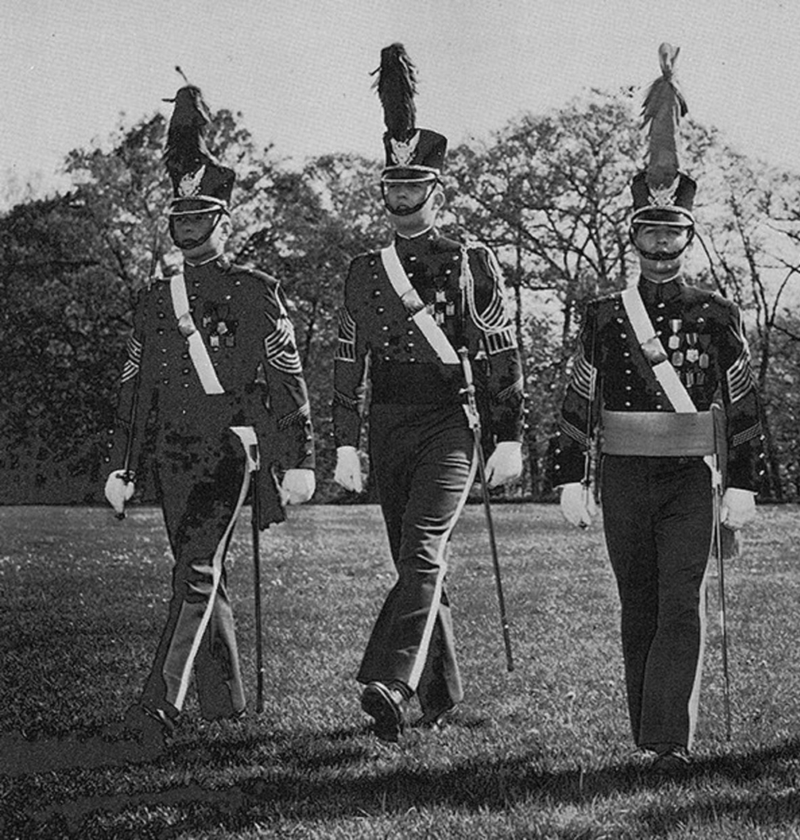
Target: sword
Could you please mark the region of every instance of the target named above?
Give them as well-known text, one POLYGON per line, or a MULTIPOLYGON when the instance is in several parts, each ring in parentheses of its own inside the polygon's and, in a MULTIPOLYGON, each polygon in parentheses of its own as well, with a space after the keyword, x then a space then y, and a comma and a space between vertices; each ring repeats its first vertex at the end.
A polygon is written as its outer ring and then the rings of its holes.
POLYGON ((463 347, 458 351, 464 375, 465 387, 462 391, 466 396, 467 401, 465 406, 468 422, 473 434, 477 456, 479 477, 481 484, 482 497, 486 518, 496 586, 505 652, 507 671, 512 673, 514 666, 509 625, 507 617, 499 562, 489 496, 485 472, 485 460, 481 440, 481 432, 480 419, 475 394, 475 387, 467 349, 463 347))
POLYGON ((256 712, 261 713, 264 708, 264 674, 262 628, 261 584, 260 569, 260 531, 259 527, 260 519, 260 463, 258 443, 249 445, 248 463, 255 464, 251 468, 252 506, 251 510, 253 550, 254 588, 254 618, 256 637, 256 712))
MULTIPOLYGON (((726 731, 726 739, 731 740, 731 710, 726 609, 722 530, 721 517, 722 475, 719 459, 718 433, 718 424, 714 421, 714 451, 711 468, 713 509, 713 541, 717 562, 719 609, 719 619, 721 632, 723 677, 723 695, 726 731)), ((711 406, 712 413, 716 416, 721 410, 719 406, 715 404, 711 406)))
POLYGON ((246 457, 246 466, 252 491, 251 502, 251 524, 253 548, 254 601, 256 660, 256 712, 261 713, 264 707, 264 677, 262 631, 260 560, 260 533, 259 529, 261 502, 259 483, 261 465, 258 439, 253 426, 233 426, 229 429, 240 438, 246 457))
MULTIPOLYGON (((134 476, 131 470, 136 432, 142 433, 142 429, 137 427, 141 425, 138 421, 139 401, 143 371, 146 338, 143 334, 140 347, 138 367, 133 385, 133 391, 123 463, 123 481, 127 484, 133 481, 134 476)), ((115 518, 119 520, 125 519, 126 515, 124 508, 119 513, 115 513, 115 518)))
MULTIPOLYGON (((589 397, 587 402, 586 433, 586 449, 584 457, 584 473, 582 482, 583 490, 583 500, 585 508, 589 512, 593 491, 592 487, 593 467, 593 433, 594 429, 592 421, 595 396, 596 396, 597 374, 595 367, 596 333, 596 324, 593 322, 590 361, 590 376, 589 397)), ((579 527, 585 530, 588 526, 588 522, 579 522, 579 527)))
MULTIPOLYGON (((143 333, 139 354, 139 360, 132 400, 126 445, 123 464, 123 479, 126 484, 134 479, 130 467, 132 459, 134 438, 136 429, 139 398, 141 385, 146 337, 143 333)), ((159 238, 158 227, 155 228, 147 286, 153 280, 160 257, 159 238)), ((126 515, 124 510, 114 515, 117 520, 124 520, 126 515)), ((148 302, 147 297, 143 303, 146 314, 148 302)))

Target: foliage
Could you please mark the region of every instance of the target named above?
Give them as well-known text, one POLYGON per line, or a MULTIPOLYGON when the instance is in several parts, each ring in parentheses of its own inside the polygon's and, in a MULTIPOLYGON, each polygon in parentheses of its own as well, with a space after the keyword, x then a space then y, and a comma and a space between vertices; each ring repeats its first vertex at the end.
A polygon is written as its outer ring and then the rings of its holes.
MULTIPOLYGON (((12 397, 0 410, 2 502, 98 500, 98 447, 114 401, 114 387, 136 292, 150 275, 179 258, 166 233, 164 211, 171 193, 161 160, 166 124, 159 114, 129 127, 119 126, 105 148, 71 151, 65 161, 76 188, 67 195, 19 204, 0 219, 0 247, 4 268, 0 281, 8 306, 0 316, 0 385, 12 397)), ((645 150, 630 92, 592 92, 548 113, 517 117, 484 144, 462 145, 451 151, 445 183, 448 203, 442 222, 446 234, 480 239, 496 251, 507 282, 524 359, 529 412, 526 435, 527 469, 522 483, 498 496, 548 498, 552 434, 585 301, 631 282, 636 264, 628 239, 629 184, 645 150)), ((209 143, 237 174, 232 255, 279 278, 291 308, 310 391, 318 443, 318 500, 342 497, 331 481, 334 458, 330 413, 337 308, 349 263, 356 254, 383 244, 388 235, 377 191, 378 162, 333 153, 309 160, 298 170, 286 167, 267 149, 257 149, 240 116, 223 109, 214 116, 209 143)), ((800 332, 794 312, 800 268, 800 178, 749 159, 729 148, 717 131, 686 120, 683 163, 699 183, 696 205, 699 233, 691 266, 696 282, 734 299, 744 309, 764 411, 768 469, 764 497, 792 500, 800 496, 800 451, 796 442, 798 341, 800 332)))
POLYGON ((13 499, 15 478, 22 494, 49 484, 51 492, 65 492, 73 473, 96 474, 99 457, 89 444, 99 425, 108 421, 111 406, 108 397, 117 373, 108 365, 107 348, 116 346, 127 329, 124 288, 106 269, 107 249, 79 192, 59 198, 16 207, 0 224, 0 256, 4 269, 0 282, 4 304, 0 314, 0 384, 5 395, 0 411, 3 442, 2 469, 13 477, 5 489, 13 499))
POLYGON ((744 313, 754 362, 754 372, 763 403, 767 458, 764 492, 768 497, 783 501, 787 474, 797 474, 798 466, 793 433, 787 434, 786 414, 778 406, 785 396, 786 368, 796 368, 798 346, 787 340, 787 328, 792 319, 790 307, 797 302, 800 285, 800 263, 796 246, 799 219, 792 217, 791 205, 800 185, 797 178, 778 171, 759 161, 751 161, 725 144, 714 130, 691 123, 689 148, 692 166, 702 190, 699 196, 698 239, 707 257, 698 273, 698 282, 734 300, 744 313))
POLYGON ((552 435, 579 319, 587 300, 626 284, 630 248, 627 235, 629 207, 626 191, 636 165, 638 132, 628 96, 594 93, 586 100, 575 100, 559 110, 541 116, 525 115, 496 134, 493 143, 480 151, 460 146, 450 171, 456 183, 451 208, 462 226, 474 232, 496 250, 515 297, 520 343, 524 350, 529 410, 526 436, 530 487, 535 498, 547 495, 552 435))
MULTIPOLYGON (((398 746, 379 744, 367 730, 354 676, 372 622, 395 576, 377 507, 302 507, 265 535, 262 570, 266 680, 266 712, 233 722, 200 721, 192 692, 171 750, 150 762, 131 757, 106 732, 135 698, 147 675, 166 611, 171 563, 160 515, 152 508, 138 508, 121 524, 103 509, 0 508, 4 545, 0 576, 0 802, 0 836, 11 838, 225 838, 243 840, 259 837, 336 838, 650 838, 737 840, 795 838, 800 810, 796 781, 800 763, 797 654, 799 578, 795 559, 800 523, 796 506, 763 507, 745 542, 745 554, 726 568, 733 720, 733 740, 725 740, 716 580, 709 584, 709 625, 695 765, 684 779, 659 779, 634 757, 627 719, 618 633, 618 602, 599 527, 583 532, 567 527, 555 506, 506 504, 496 509, 496 524, 516 668, 507 674, 482 508, 468 505, 453 538, 448 583, 467 697, 440 732, 411 732, 398 746)), ((253 696, 255 665, 249 522, 245 514, 231 541, 228 570, 246 686, 253 696)))
MULTIPOLYGON (((170 197, 169 183, 160 160, 166 126, 159 115, 128 130, 120 129, 111 142, 111 150, 72 151, 65 165, 78 186, 72 194, 49 201, 21 205, 0 221, 5 269, 3 281, 9 308, 3 312, 0 383, 15 397, 0 418, 5 452, 0 469, 11 476, 2 496, 5 502, 44 501, 70 502, 98 500, 102 486, 99 448, 111 417, 120 366, 136 294, 149 277, 179 259, 167 236, 164 212, 170 197), (83 336, 80 350, 71 346, 76 334, 83 336)), ((309 163, 303 173, 284 172, 271 161, 268 148, 261 154, 230 112, 221 110, 215 117, 209 143, 238 174, 233 196, 235 228, 230 250, 235 259, 271 273, 282 281, 295 323, 321 442, 330 439, 331 368, 335 335, 335 311, 349 261, 374 241, 376 206, 366 195, 374 176, 374 164, 330 156, 309 163)), ((320 468, 332 474, 331 446, 322 444, 320 468)))
POLYGON ((296 331, 304 372, 311 397, 319 470, 318 493, 327 498, 340 492, 330 482, 334 467, 331 414, 333 369, 337 324, 337 309, 342 297, 345 277, 350 263, 355 256, 373 247, 384 232, 373 190, 376 179, 376 167, 373 163, 349 156, 324 156, 307 163, 301 172, 276 172, 272 188, 274 203, 269 227, 258 227, 244 246, 246 257, 256 265, 279 279, 287 297, 296 331))

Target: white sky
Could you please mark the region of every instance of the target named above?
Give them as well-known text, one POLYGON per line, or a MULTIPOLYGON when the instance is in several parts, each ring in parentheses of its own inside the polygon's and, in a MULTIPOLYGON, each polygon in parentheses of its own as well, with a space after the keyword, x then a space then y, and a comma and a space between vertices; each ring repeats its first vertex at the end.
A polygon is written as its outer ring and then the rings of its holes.
POLYGON ((382 114, 369 73, 378 65, 380 49, 393 41, 403 41, 419 72, 418 124, 445 133, 453 146, 472 137, 484 138, 518 114, 558 107, 590 87, 612 90, 631 85, 643 87, 658 75, 657 47, 662 40, 681 47, 677 71, 693 117, 718 128, 739 151, 798 171, 800 117, 800 0, 414 0, 104 0, 0 0, 3 81, 0 87, 0 178, 39 179, 48 185, 67 151, 105 141, 124 113, 127 126, 170 106, 161 102, 183 83, 173 67, 180 64, 192 83, 200 86, 212 110, 224 107, 243 113, 244 123, 261 147, 273 141, 278 155, 298 160, 318 153, 354 151, 381 157, 382 114))

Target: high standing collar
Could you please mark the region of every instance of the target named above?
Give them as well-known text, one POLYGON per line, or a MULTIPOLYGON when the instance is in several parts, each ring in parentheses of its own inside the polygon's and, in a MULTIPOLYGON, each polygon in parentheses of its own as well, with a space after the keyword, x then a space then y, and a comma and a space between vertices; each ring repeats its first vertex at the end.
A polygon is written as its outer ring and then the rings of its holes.
POLYGON ((419 254, 429 249, 431 245, 437 241, 441 235, 435 227, 432 227, 412 237, 406 237, 396 233, 394 243, 400 254, 419 254))
POLYGON ((681 297, 685 283, 683 275, 679 274, 678 276, 662 283, 658 283, 641 276, 638 285, 639 290, 643 300, 647 303, 668 303, 681 297))

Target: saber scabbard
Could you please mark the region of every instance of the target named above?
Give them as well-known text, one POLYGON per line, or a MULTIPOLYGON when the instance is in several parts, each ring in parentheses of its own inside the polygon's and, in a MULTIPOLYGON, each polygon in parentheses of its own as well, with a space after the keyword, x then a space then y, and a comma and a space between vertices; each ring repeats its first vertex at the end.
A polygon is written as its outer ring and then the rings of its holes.
MULTIPOLYGON (((134 474, 131 467, 134 462, 134 443, 141 447, 135 439, 137 432, 141 435, 145 432, 141 427, 145 422, 138 417, 139 412, 140 390, 141 392, 147 340, 143 332, 138 353, 137 368, 133 385, 133 394, 132 394, 123 464, 123 480, 128 483, 134 480, 134 474)), ((156 237, 147 285, 142 294, 146 292, 153 277, 157 262, 158 233, 156 237)), ((142 303, 144 312, 143 321, 147 324, 147 315, 149 307, 149 298, 145 297, 142 303)), ((119 520, 125 519, 126 515, 124 509, 114 515, 119 520)))
POLYGON ((489 494, 486 480, 485 461, 481 439, 481 427, 471 366, 467 349, 462 347, 458 351, 464 376, 466 401, 465 409, 470 427, 473 433, 483 503, 486 519, 498 601, 506 660, 507 672, 513 672, 514 666, 509 624, 507 616, 499 561, 489 494))
POLYGON ((260 568, 260 514, 261 510, 260 487, 260 460, 257 444, 251 445, 248 460, 251 467, 251 513, 253 552, 254 612, 256 659, 256 713, 264 712, 264 676, 262 626, 261 581, 260 568))
MULTIPOLYGON (((718 425, 715 415, 714 430, 714 454, 712 458, 711 473, 712 483, 713 549, 716 555, 718 583, 719 618, 721 637, 723 680, 723 694, 726 734, 726 739, 730 741, 732 729, 731 715, 730 678, 728 652, 727 618, 725 588, 724 561, 724 549, 722 535, 721 507, 723 484, 719 452, 720 452, 718 425)), ((712 407, 712 412, 721 412, 719 407, 715 403, 712 407)))

